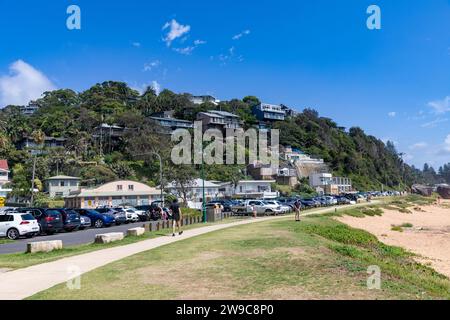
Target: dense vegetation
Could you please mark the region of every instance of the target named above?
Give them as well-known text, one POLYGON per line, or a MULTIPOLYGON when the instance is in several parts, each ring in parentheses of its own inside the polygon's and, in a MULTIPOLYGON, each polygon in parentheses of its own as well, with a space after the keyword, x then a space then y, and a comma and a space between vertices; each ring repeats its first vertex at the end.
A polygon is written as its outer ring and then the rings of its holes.
MULTIPOLYGON (((158 96, 151 87, 142 94, 128 87, 125 83, 108 81, 80 93, 67 89, 47 92, 36 102, 40 107, 39 111, 28 117, 21 114, 18 106, 8 106, 0 111, 0 158, 7 158, 12 171, 12 185, 16 195, 25 196, 31 185, 31 176, 34 158, 29 152, 18 148, 23 138, 29 137, 40 145, 45 136, 67 138, 65 147, 48 150, 36 158, 35 187, 41 190, 44 179, 57 173, 82 177, 84 185, 93 185, 117 179, 127 178, 140 180, 151 185, 159 184, 159 164, 154 155, 136 156, 143 153, 158 152, 165 163, 165 178, 188 182, 190 176, 199 176, 199 167, 173 166, 170 162, 170 138, 158 133, 158 128, 147 118, 154 112, 174 110, 176 118, 193 120, 198 112, 215 109, 236 113, 244 120, 246 129, 258 123, 251 112, 251 107, 259 102, 258 98, 253 96, 222 102, 217 106, 210 103, 195 105, 189 101, 189 94, 177 94, 165 89, 158 96), (119 140, 107 135, 98 135, 95 129, 103 123, 112 124, 128 128, 119 140)), ((450 164, 444 166, 437 172, 426 164, 423 171, 406 165, 392 143, 385 144, 375 137, 366 135, 361 128, 350 128, 348 132, 330 119, 320 117, 316 111, 308 109, 282 122, 275 123, 274 127, 281 129, 281 143, 293 146, 313 155, 323 157, 335 174, 348 176, 352 178, 356 187, 362 189, 381 189, 381 184, 389 188, 402 188, 416 182, 429 182, 450 181, 450 164)), ((205 168, 206 179, 236 181, 245 177, 241 166, 211 166, 205 168)))

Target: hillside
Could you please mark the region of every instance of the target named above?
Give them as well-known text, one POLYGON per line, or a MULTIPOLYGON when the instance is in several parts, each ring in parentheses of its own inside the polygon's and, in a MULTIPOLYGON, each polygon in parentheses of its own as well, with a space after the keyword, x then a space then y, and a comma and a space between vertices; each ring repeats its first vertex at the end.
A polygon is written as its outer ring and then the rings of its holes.
MULTIPOLYGON (((36 164, 36 186, 40 189, 45 178, 58 173, 81 176, 85 185, 101 183, 120 178, 132 178, 154 185, 159 183, 158 161, 151 157, 139 158, 134 155, 151 151, 158 151, 169 165, 170 143, 167 137, 161 136, 147 117, 156 112, 174 110, 177 119, 194 120, 197 112, 218 109, 238 114, 244 120, 246 129, 258 123, 251 111, 252 106, 259 102, 258 98, 250 96, 243 99, 235 99, 217 104, 207 103, 196 105, 189 100, 190 94, 177 94, 165 89, 158 96, 151 87, 142 94, 128 87, 125 83, 108 81, 80 93, 67 89, 44 93, 42 98, 36 101, 40 109, 31 116, 21 115, 19 106, 8 106, 0 111, 0 158, 7 159, 12 170, 14 191, 18 193, 30 186, 33 158, 26 150, 20 150, 20 143, 27 137, 40 144, 45 137, 63 137, 67 139, 64 147, 54 149, 37 157, 36 164), (125 133, 119 136, 97 134, 96 129, 103 123, 126 127, 125 133)), ((343 129, 330 119, 319 116, 317 111, 307 109, 285 121, 277 122, 273 127, 281 130, 281 143, 298 148, 312 155, 324 158, 335 174, 348 176, 353 179, 355 187, 361 190, 380 189, 382 184, 388 188, 403 188, 417 182, 427 182, 450 181, 450 164, 441 168, 438 173, 428 166, 422 171, 403 163, 401 156, 395 149, 392 143, 385 144, 375 137, 367 135, 359 128, 343 129)), ((242 177, 241 166, 212 167, 206 167, 207 178, 233 181, 242 177)), ((198 168, 166 166, 165 178, 181 178, 198 174, 198 168)))

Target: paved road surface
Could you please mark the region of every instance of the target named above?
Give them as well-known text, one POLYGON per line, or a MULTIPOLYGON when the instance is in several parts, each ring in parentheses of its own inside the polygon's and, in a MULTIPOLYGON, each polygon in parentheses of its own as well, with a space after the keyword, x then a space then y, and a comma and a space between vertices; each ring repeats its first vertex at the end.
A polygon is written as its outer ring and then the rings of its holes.
POLYGON ((57 234, 50 236, 41 236, 35 237, 31 239, 21 239, 11 243, 0 244, 0 254, 26 252, 27 243, 39 241, 62 240, 64 247, 68 247, 76 245, 91 243, 93 242, 96 234, 108 233, 113 232, 126 232, 129 228, 140 227, 145 223, 141 222, 138 223, 121 225, 107 228, 97 229, 93 229, 93 228, 85 230, 68 233, 68 232, 57 233, 57 234))

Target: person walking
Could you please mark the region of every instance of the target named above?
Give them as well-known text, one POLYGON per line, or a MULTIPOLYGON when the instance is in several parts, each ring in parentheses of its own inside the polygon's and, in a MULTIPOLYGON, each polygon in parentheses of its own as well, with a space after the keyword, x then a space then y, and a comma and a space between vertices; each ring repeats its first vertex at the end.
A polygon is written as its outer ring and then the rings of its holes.
POLYGON ((178 227, 179 236, 180 235, 184 234, 183 233, 181 225, 182 213, 177 199, 175 199, 172 204, 170 208, 170 209, 172 213, 173 227, 173 235, 171 236, 175 237, 176 227, 178 227))
POLYGON ((257 218, 257 209, 255 204, 252 204, 251 208, 252 210, 253 218, 257 218))
POLYGON ((295 220, 296 222, 300 222, 301 221, 300 218, 301 204, 300 200, 298 200, 294 203, 295 215, 295 220))

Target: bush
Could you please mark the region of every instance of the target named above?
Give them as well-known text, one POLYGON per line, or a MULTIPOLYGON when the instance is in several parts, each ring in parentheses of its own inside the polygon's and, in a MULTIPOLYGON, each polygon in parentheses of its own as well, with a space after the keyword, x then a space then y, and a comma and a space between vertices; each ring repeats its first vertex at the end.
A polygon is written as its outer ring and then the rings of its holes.
POLYGON ((378 243, 377 238, 373 235, 365 231, 348 227, 347 225, 341 224, 334 225, 327 226, 321 225, 306 225, 305 228, 307 233, 316 234, 325 238, 338 242, 345 244, 358 245, 363 246, 367 246, 378 243))

